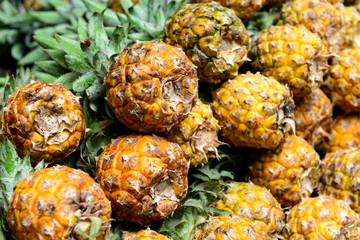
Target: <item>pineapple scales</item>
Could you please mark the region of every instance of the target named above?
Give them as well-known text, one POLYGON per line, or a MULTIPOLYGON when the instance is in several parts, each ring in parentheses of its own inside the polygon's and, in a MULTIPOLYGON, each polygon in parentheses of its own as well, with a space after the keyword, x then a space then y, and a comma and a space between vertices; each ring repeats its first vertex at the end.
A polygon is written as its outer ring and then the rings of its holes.
MULTIPOLYGON (((62 183, 67 177, 59 174, 57 186, 67 192, 80 193, 80 208, 64 196, 57 195, 50 184, 48 190, 37 187, 22 189, 21 182, 16 189, 9 206, 5 208, 13 239, 34 239, 44 234, 83 239, 172 239, 222 239, 229 236, 239 239, 307 239, 357 239, 359 220, 347 203, 357 212, 357 192, 341 182, 348 179, 357 162, 352 149, 331 153, 322 160, 313 147, 326 153, 342 147, 348 141, 339 141, 341 136, 353 140, 349 146, 357 143, 350 133, 356 129, 357 116, 347 120, 350 124, 334 124, 349 116, 356 116, 356 86, 355 67, 345 65, 346 58, 356 59, 356 54, 351 51, 355 43, 344 38, 344 46, 333 44, 332 33, 348 28, 349 35, 357 32, 350 20, 338 20, 340 7, 321 0, 297 1, 254 1, 254 12, 244 18, 236 7, 246 1, 232 1, 233 5, 226 5, 225 1, 185 4, 175 0, 157 1, 93 1, 81 0, 82 5, 95 14, 76 17, 72 34, 50 37, 35 35, 34 39, 46 55, 46 59, 38 59, 32 73, 37 81, 30 86, 55 84, 58 88, 50 94, 26 93, 26 85, 14 78, 8 78, 8 83, 4 89, 6 104, 2 111, 1 124, 2 137, 0 171, 9 173, 6 163, 23 158, 35 167, 44 158, 47 168, 36 172, 24 181, 31 181, 38 176, 47 184, 60 166, 48 166, 58 162, 87 172, 98 184, 88 177, 77 185, 68 186, 62 183), (248 181, 247 176, 220 170, 228 164, 224 159, 230 156, 240 169, 253 148, 258 149, 250 165, 249 175, 251 182, 242 193, 235 183, 223 183, 224 178, 248 181), (270 29, 263 29, 250 37, 246 25, 273 6, 269 3, 278 4, 279 16, 270 29), (36 217, 23 220, 24 210, 16 201, 29 201, 20 194, 31 193, 38 207, 30 207, 36 217), (76 97, 67 97, 62 105, 57 107, 55 98, 66 88, 76 97), (60 119, 55 133, 45 131, 53 119, 60 119), (118 13, 109 9, 101 11, 115 2, 124 8, 118 13), (52 211, 57 212, 74 225, 67 228, 52 211), (73 133, 77 140, 62 144, 60 140, 73 133), (332 208, 318 219, 316 213, 326 206, 332 208), (99 196, 106 203, 99 206, 91 200, 99 196), (299 220, 309 225, 308 230, 296 225, 299 220), (323 16, 322 20, 310 22, 311 16, 323 16), (345 221, 336 212, 345 213, 350 217, 345 221), (316 188, 321 196, 317 198, 310 197, 316 188), (44 218, 36 218, 37 211, 44 211, 44 218), (326 194, 341 200, 327 200, 326 194), (165 225, 174 227, 169 231, 164 231, 165 225), (14 151, 5 153, 13 143, 14 151), (72 216, 68 210, 78 208, 72 216), (235 153, 247 153, 238 158, 235 153), (41 118, 49 119, 42 125, 41 118), (17 143, 20 138, 27 144, 17 143), (333 104, 336 111, 332 119, 333 104), (32 100, 39 94, 39 101, 32 100), (110 208, 113 220, 109 220, 110 208), (294 19, 301 15, 306 18, 294 19)), ((86 174, 77 169, 72 177, 86 174)), ((10 196, 17 180, 6 193, 10 196)), ((1 205, 7 203, 0 197, 1 205)))

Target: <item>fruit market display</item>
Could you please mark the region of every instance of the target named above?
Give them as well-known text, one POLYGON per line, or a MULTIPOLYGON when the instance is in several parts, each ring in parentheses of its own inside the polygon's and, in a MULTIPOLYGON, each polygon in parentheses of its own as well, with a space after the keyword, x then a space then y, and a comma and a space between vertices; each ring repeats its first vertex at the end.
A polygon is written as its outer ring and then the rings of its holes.
POLYGON ((117 239, 212 240, 233 239, 244 240, 360 240, 360 0, 55 0, 0 0, 0 240, 89 239, 113 240, 117 239))

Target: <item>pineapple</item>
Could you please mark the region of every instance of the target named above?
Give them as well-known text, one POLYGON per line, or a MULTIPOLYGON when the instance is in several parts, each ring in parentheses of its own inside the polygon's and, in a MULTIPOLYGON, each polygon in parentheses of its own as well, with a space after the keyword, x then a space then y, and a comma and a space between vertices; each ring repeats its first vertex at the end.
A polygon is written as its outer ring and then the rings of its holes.
POLYGON ((266 77, 258 73, 256 74, 249 73, 245 74, 241 74, 234 79, 225 82, 213 92, 213 101, 212 105, 215 118, 217 118, 221 127, 221 133, 227 142, 239 147, 267 148, 272 149, 276 148, 284 139, 287 133, 294 125, 292 113, 294 107, 294 103, 291 97, 289 89, 271 77, 266 77))
POLYGON ((30 153, 31 162, 35 164, 44 159, 46 163, 62 163, 72 153, 77 149, 85 133, 85 118, 80 104, 77 97, 65 87, 50 83, 38 82, 34 82, 18 88, 9 99, 3 109, 0 116, 0 128, 1 138, 8 138, 15 146, 18 154, 22 157, 30 153))
POLYGON ((195 67, 187 57, 182 50, 167 44, 160 41, 145 41, 143 42, 138 42, 124 49, 114 60, 111 66, 105 82, 107 100, 117 119, 127 127, 138 131, 147 132, 162 132, 169 131, 172 127, 180 122, 189 113, 197 98, 198 80, 195 67))
POLYGON ((218 139, 218 134, 220 127, 217 120, 215 119, 210 105, 203 103, 198 99, 191 111, 184 120, 174 127, 167 133, 166 138, 170 141, 179 144, 184 154, 184 156, 190 163, 191 168, 206 164, 208 162, 208 158, 214 153, 218 157, 217 148, 221 143, 218 139))
POLYGON ((190 4, 178 10, 167 22, 165 28, 165 41, 170 44, 183 48, 186 54, 189 58, 197 67, 199 79, 204 82, 217 83, 237 76, 239 67, 247 60, 247 49, 249 37, 241 20, 230 9, 226 8, 215 2, 207 3, 190 4))
POLYGON ((320 177, 318 170, 320 162, 320 158, 317 152, 313 149, 311 145, 303 139, 294 135, 290 135, 285 140, 276 150, 267 150, 259 153, 259 158, 249 166, 251 181, 258 185, 268 188, 276 199, 285 207, 290 207, 295 205, 303 199, 310 197, 310 196, 316 187, 320 177))
POLYGON ((287 221, 284 234, 285 239, 293 240, 304 239, 350 239, 350 233, 359 223, 359 218, 355 212, 345 202, 325 196, 319 196, 321 197, 310 198, 300 203, 290 210, 287 221))
POLYGON ((345 6, 342 4, 337 4, 336 7, 341 15, 342 21, 342 29, 335 34, 341 34, 343 35, 338 37, 338 39, 342 37, 344 42, 343 45, 346 46, 351 46, 354 44, 355 38, 360 32, 360 14, 355 7, 351 6, 345 6))
POLYGON ((339 115, 335 117, 331 124, 327 133, 327 137, 324 139, 323 144, 318 148, 326 153, 336 151, 340 149, 347 149, 359 146, 360 144, 360 118, 359 114, 342 114, 344 115, 339 115))
MULTIPOLYGON (((245 0, 215 0, 214 1, 219 2, 222 6, 232 9, 240 19, 249 19, 253 18, 256 14, 264 5, 266 1, 267 0, 251 0, 253 1, 245 0)), ((214 0, 195 0, 194 2, 197 3, 204 3, 211 2, 214 0)))
MULTIPOLYGON (((112 10, 116 12, 125 13, 125 11, 120 1, 121 0, 109 0, 109 6, 112 10)), ((131 0, 134 4, 138 4, 138 0, 131 0)))
POLYGON ((324 91, 329 97, 332 101, 334 105, 338 107, 347 112, 360 112, 360 49, 355 47, 351 47, 343 50, 337 55, 339 56, 334 56, 331 60, 329 72, 324 82, 323 87, 324 91))
POLYGON ((100 239, 104 240, 108 234, 110 229, 111 205, 100 186, 85 172, 64 166, 56 166, 40 170, 29 176, 17 184, 15 191, 11 198, 7 215, 7 221, 15 239, 84 239, 80 233, 89 235, 91 231, 91 226, 96 219, 100 220, 99 233, 91 239, 100 239))
POLYGON ((289 86, 294 96, 301 97, 309 93, 314 89, 320 86, 324 75, 327 71, 328 67, 327 62, 327 53, 326 49, 318 35, 312 33, 303 27, 297 27, 287 25, 283 26, 273 26, 256 34, 251 42, 250 46, 249 57, 253 60, 252 65, 263 74, 267 76, 272 76, 280 82, 289 86))
POLYGON ((139 232, 126 232, 128 231, 123 232, 122 238, 119 240, 170 240, 172 239, 168 237, 150 229, 151 228, 146 228, 148 229, 137 231, 139 232))
MULTIPOLYGON (((40 10, 42 7, 41 2, 40 2, 36 0, 24 0, 23 5, 23 7, 27 10, 31 8, 35 10, 40 10)), ((71 0, 62 0, 68 2, 71 0)))
POLYGON ((193 235, 191 239, 194 240, 221 240, 225 239, 248 240, 269 240, 269 237, 256 226, 253 222, 246 218, 241 218, 236 216, 230 215, 223 215, 221 216, 212 217, 206 221, 203 225, 196 228, 193 235))
POLYGON ((320 144, 323 140, 323 132, 327 129, 330 124, 332 120, 332 111, 333 107, 330 100, 323 92, 320 88, 315 89, 309 94, 302 98, 294 98, 295 102, 294 117, 296 125, 296 135, 301 137, 308 141, 312 146, 316 146, 320 144))
POLYGON ((322 39, 328 48, 330 52, 335 49, 341 49, 341 48, 338 44, 339 39, 333 39, 334 33, 340 30, 342 26, 341 15, 337 9, 331 4, 326 0, 295 0, 287 2, 283 5, 278 18, 277 25, 284 25, 289 24, 295 26, 303 26, 312 32, 318 34, 322 39))
POLYGON ((214 203, 214 207, 223 210, 225 210, 237 216, 251 220, 261 231, 266 233, 275 240, 280 234, 284 225, 285 216, 278 201, 273 197, 269 190, 251 183, 231 181, 227 190, 222 193, 221 198, 214 203))
POLYGON ((349 204, 352 209, 358 213, 360 213, 360 190, 358 187, 360 184, 360 147, 348 149, 343 149, 326 154, 326 155, 322 161, 320 167, 322 176, 320 182, 319 186, 319 190, 320 194, 343 200, 349 204))
POLYGON ((187 192, 188 184, 187 173, 188 175, 189 164, 184 157, 180 147, 176 144, 168 141, 162 137, 142 135, 131 135, 129 136, 121 136, 114 140, 106 146, 97 163, 95 175, 106 195, 112 203, 113 211, 117 219, 143 225, 149 225, 155 222, 160 221, 170 216, 179 207, 187 192))

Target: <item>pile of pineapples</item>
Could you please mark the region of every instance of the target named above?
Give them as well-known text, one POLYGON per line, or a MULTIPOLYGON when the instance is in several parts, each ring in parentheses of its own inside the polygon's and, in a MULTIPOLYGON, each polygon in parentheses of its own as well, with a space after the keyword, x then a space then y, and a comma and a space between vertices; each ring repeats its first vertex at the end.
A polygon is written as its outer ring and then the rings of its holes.
POLYGON ((0 68, 1 109, 0 118, 0 208, 1 218, 0 239, 185 239, 227 239, 276 240, 341 239, 360 240, 360 0, 354 0, 187 0, 3 0, 0 4, 0 55, 7 61, 0 68))

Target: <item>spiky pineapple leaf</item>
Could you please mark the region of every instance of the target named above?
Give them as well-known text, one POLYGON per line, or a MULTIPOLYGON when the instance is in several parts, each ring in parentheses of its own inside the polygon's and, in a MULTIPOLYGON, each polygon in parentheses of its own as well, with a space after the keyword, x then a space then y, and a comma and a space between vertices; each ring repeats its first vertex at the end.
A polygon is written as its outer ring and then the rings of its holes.
POLYGON ((206 221, 209 216, 230 214, 226 211, 223 211, 212 207, 213 200, 227 187, 226 181, 230 179, 234 179, 234 174, 225 169, 221 169, 227 164, 231 162, 228 156, 219 150, 219 153, 224 159, 219 163, 217 159, 211 158, 208 163, 204 167, 195 169, 195 172, 190 174, 190 177, 196 179, 189 188, 190 190, 187 195, 187 196, 182 205, 171 218, 165 219, 160 227, 159 231, 164 234, 167 235, 175 240, 190 240, 193 231, 197 226, 206 221))
POLYGON ((31 165, 29 155, 28 155, 22 159, 18 155, 12 143, 7 139, 5 140, 1 142, 0 155, 0 202, 3 203, 0 207, 0 213, 4 216, 8 209, 9 201, 10 197, 12 194, 17 183, 18 183, 25 178, 35 172, 35 171, 44 167, 44 164, 42 160, 34 169, 31 165))

